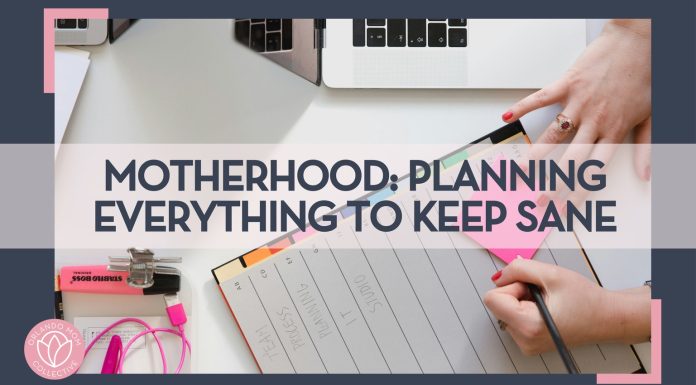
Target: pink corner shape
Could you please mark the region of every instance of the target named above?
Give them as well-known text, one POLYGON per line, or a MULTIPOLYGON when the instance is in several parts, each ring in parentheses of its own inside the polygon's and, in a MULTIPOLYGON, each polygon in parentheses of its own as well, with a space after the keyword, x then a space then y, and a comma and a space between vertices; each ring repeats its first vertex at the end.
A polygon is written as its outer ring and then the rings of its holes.
POLYGON ((55 42, 54 27, 55 19, 68 18, 97 19, 108 19, 108 8, 102 8, 83 9, 73 8, 46 8, 44 11, 44 93, 54 93, 54 82, 55 78, 54 59, 54 46, 55 42))
POLYGON ((661 299, 653 299, 651 303, 651 373, 643 374, 597 374, 597 384, 661 384, 661 299))

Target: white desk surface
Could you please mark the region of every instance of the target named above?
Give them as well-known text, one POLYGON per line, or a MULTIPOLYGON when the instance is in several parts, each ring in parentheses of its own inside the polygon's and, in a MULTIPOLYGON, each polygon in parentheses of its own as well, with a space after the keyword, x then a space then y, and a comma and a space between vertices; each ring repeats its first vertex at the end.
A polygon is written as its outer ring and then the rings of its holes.
MULTIPOLYGON (((443 143, 466 144, 502 125, 500 115, 512 104, 532 90, 354 90, 317 87, 232 41, 231 20, 140 20, 115 43, 80 48, 91 52, 91 64, 64 138, 63 143, 400 143, 443 143)), ((236 256, 215 253, 208 256, 192 255, 185 259, 182 269, 191 287, 194 310, 191 318, 195 339, 193 367, 196 372, 256 372, 256 367, 214 283, 210 269, 236 256)), ((615 289, 640 285, 650 277, 650 252, 627 255, 593 252, 590 257, 604 285, 615 289)), ((536 138, 559 111, 556 106, 530 114, 522 121, 531 138, 536 138)), ((56 266, 72 263, 103 263, 106 256, 67 258, 59 251, 56 266)), ((592 39, 601 29, 603 21, 589 21, 587 39, 592 39)))

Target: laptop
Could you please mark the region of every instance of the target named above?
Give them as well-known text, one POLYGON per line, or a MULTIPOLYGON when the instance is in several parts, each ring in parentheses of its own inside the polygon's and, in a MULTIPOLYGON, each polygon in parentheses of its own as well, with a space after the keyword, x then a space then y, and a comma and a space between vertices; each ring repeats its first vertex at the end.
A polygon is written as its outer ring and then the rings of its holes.
POLYGON ((99 45, 105 42, 107 38, 112 43, 138 19, 56 19, 54 23, 55 45, 99 45))
POLYGON ((235 40, 317 85, 322 83, 337 88, 540 88, 562 75, 572 64, 586 46, 585 19, 532 19, 316 19, 235 19, 233 28, 235 40))
POLYGON ((98 45, 104 43, 107 37, 107 20, 101 19, 56 19, 54 27, 55 35, 55 45, 98 45))

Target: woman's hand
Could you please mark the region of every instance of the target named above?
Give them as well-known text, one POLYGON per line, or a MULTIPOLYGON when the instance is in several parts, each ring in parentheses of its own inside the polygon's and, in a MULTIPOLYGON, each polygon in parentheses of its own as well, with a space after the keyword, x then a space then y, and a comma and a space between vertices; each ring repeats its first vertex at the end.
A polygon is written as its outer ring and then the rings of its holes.
POLYGON ((634 143, 646 145, 636 146, 634 163, 639 177, 647 181, 651 175, 649 144, 651 137, 651 20, 613 20, 608 22, 600 36, 590 44, 580 57, 562 78, 516 103, 502 117, 505 122, 517 120, 531 111, 559 102, 563 107, 562 115, 570 119, 575 129, 562 130, 556 121, 552 122, 532 147, 529 154, 529 159, 542 159, 556 146, 575 132, 575 137, 558 164, 565 165, 571 158, 578 164, 589 158, 601 160, 606 164, 611 160, 616 144, 622 143, 628 133, 634 128, 634 143))
POLYGON ((531 260, 517 259, 491 278, 498 287, 488 292, 484 298, 484 303, 498 319, 506 324, 505 330, 509 332, 520 348, 526 354, 538 354, 555 348, 548 331, 535 303, 532 301, 525 283, 533 283, 541 289, 550 312, 567 346, 574 346, 591 343, 610 342, 634 343, 646 341, 650 338, 650 289, 645 287, 615 292, 604 289, 577 273, 557 266, 531 260))

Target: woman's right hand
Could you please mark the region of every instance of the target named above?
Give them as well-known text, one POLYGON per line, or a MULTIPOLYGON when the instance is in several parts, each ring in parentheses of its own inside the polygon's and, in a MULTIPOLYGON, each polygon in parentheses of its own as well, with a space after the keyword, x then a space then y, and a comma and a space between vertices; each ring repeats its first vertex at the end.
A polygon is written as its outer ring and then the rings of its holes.
POLYGON ((648 287, 624 291, 614 292, 604 289, 576 272, 558 266, 521 258, 515 260, 492 277, 497 287, 486 294, 484 298, 485 304, 499 320, 506 324, 505 330, 509 332, 524 354, 538 354, 555 348, 548 331, 535 303, 531 299, 526 283, 536 284, 541 290, 548 308, 565 342, 569 346, 612 341, 617 342, 633 343, 646 341, 650 335, 650 291, 648 287))
MULTIPOLYGON (((527 156, 532 160, 543 159, 559 145, 572 138, 572 142, 566 149, 558 163, 563 166, 573 159, 577 165, 588 159, 597 159, 606 164, 610 162, 618 146, 632 130, 634 135, 634 164, 638 176, 647 182, 651 177, 650 148, 652 123, 651 114, 651 20, 618 19, 607 22, 601 35, 589 45, 573 65, 561 78, 512 105, 501 117, 506 122, 512 122, 537 109, 557 103, 563 107, 562 115, 572 122, 567 129, 562 129, 559 121, 553 121, 534 143, 527 156)), ((588 191, 580 189, 568 192, 567 198, 577 206, 584 203, 588 191)), ((558 200, 560 192, 546 192, 543 201, 558 200)))

